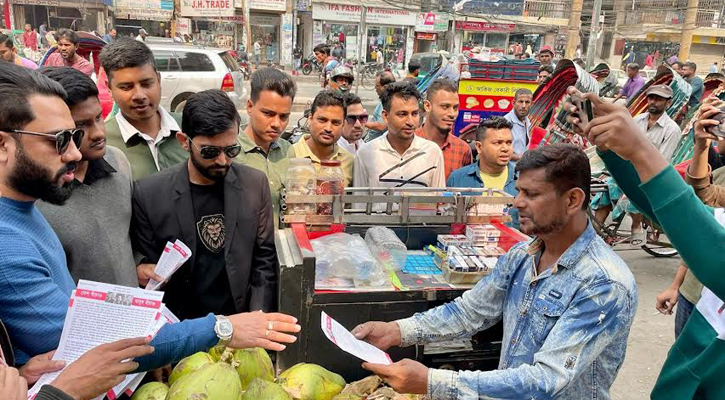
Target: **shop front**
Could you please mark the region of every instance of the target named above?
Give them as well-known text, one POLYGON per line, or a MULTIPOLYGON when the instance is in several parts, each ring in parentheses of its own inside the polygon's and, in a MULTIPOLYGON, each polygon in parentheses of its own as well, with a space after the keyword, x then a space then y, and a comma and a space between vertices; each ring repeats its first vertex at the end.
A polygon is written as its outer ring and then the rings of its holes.
POLYGON ((474 21, 456 21, 456 31, 461 32, 462 36, 461 40, 462 46, 462 50, 469 50, 475 47, 483 47, 491 49, 491 54, 505 54, 508 47, 509 36, 515 29, 516 24, 509 24, 493 23, 474 21))
POLYGON ((117 32, 120 37, 134 37, 138 35, 139 29, 143 28, 152 36, 165 36, 170 33, 171 21, 173 17, 174 7, 174 2, 169 0, 115 0, 115 8, 114 12, 115 20, 113 27, 117 29, 117 32))
POLYGON ((414 31, 416 20, 416 13, 411 11, 376 7, 367 7, 366 14, 366 32, 361 32, 360 23, 362 12, 362 6, 352 5, 321 3, 314 3, 312 15, 314 21, 313 34, 313 46, 323 42, 333 46, 339 42, 344 51, 344 59, 362 59, 367 62, 375 61, 372 54, 380 50, 385 60, 386 65, 391 62, 399 67, 405 65, 413 51, 414 31), (365 52, 364 56, 358 54, 361 47, 365 52), (360 39, 364 41, 361 46, 360 39))
POLYGON ((414 53, 427 52, 434 52, 440 50, 448 50, 448 42, 447 34, 449 27, 450 16, 446 13, 440 13, 428 12, 426 13, 419 13, 417 16, 415 31, 414 53))
POLYGON ((283 60, 280 59, 281 52, 286 50, 291 53, 291 25, 289 37, 290 43, 286 45, 284 39, 286 35, 283 32, 283 15, 287 10, 287 0, 251 0, 247 2, 250 10, 250 22, 249 26, 251 39, 249 46, 249 52, 254 52, 254 43, 258 41, 261 47, 260 52, 260 60, 262 63, 275 64, 281 64, 283 60))
POLYGON ((38 28, 42 23, 54 30, 61 28, 68 28, 80 31, 91 31, 96 30, 100 32, 105 31, 106 15, 106 8, 113 5, 112 0, 68 1, 56 0, 13 0, 9 3, 8 12, 12 8, 13 22, 15 29, 23 29, 25 24, 29 24, 34 28, 38 28))

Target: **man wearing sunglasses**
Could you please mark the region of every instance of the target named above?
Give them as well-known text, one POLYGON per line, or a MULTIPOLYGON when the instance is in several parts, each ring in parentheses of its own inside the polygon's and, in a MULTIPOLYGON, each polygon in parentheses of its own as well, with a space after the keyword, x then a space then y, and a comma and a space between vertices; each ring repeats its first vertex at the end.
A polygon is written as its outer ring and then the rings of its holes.
POLYGON ((188 161, 137 182, 134 190, 132 234, 135 250, 145 258, 144 262, 157 263, 168 241, 180 240, 192 250, 191 259, 174 274, 164 288, 166 293, 164 299, 169 309, 182 319, 204 316, 210 312, 224 315, 252 310, 268 311, 276 308, 277 268, 272 207, 269 186, 263 172, 231 161, 242 151, 238 139, 240 118, 233 103, 225 93, 219 90, 207 90, 193 95, 187 100, 182 121, 182 131, 176 137, 188 154, 188 161), (160 203, 159 198, 168 200, 160 203))
MULTIPOLYGON (((64 100, 66 93, 58 83, 40 74, 12 64, 0 63, 0 201, 0 318, 6 326, 13 342, 13 350, 18 364, 26 364, 30 358, 56 349, 60 340, 71 294, 76 288, 68 269, 63 247, 48 223, 35 206, 35 201, 41 199, 47 202, 63 203, 70 195, 77 163, 82 160, 73 136, 80 145, 81 135, 73 134, 75 122, 64 100)), ((221 340, 232 348, 261 347, 279 352, 286 347, 281 343, 293 343, 295 338, 284 333, 300 331, 295 318, 281 314, 243 313, 228 316, 208 314, 203 317, 164 326, 150 344, 156 349, 153 354, 136 359, 139 372, 169 364, 215 345, 221 340)), ((239 195, 235 200, 247 201, 239 195)), ((88 251, 95 251, 90 242, 88 251)))
POLYGON ((416 131, 416 135, 432 141, 438 145, 443 152, 446 178, 455 170, 472 163, 472 153, 468 144, 451 133, 458 115, 459 106, 458 87, 448 80, 444 78, 434 81, 429 88, 424 105, 427 115, 424 124, 416 131))
POLYGON ((86 132, 79 147, 82 158, 77 164, 72 185, 74 194, 62 207, 43 201, 37 203, 38 208, 50 224, 62 243, 67 259, 68 270, 75 281, 82 279, 134 287, 138 285, 135 261, 131 245, 130 234, 132 186, 131 167, 126 157, 119 149, 106 145, 106 133, 96 84, 84 74, 72 68, 42 68, 41 73, 60 84, 67 93, 65 101, 71 112, 76 127, 86 132), (89 252, 89 244, 93 244, 93 250, 89 252))
POLYGON ((323 161, 336 160, 341 161, 341 167, 345 175, 345 186, 351 186, 353 178, 353 170, 354 156, 337 144, 342 135, 342 131, 346 111, 344 99, 340 93, 330 90, 325 90, 318 93, 312 104, 309 119, 310 134, 303 137, 291 147, 288 154, 289 158, 309 158, 318 171, 323 161))
POLYGON ((338 141, 339 146, 351 153, 354 157, 359 147, 364 143, 362 139, 365 135, 367 131, 366 124, 368 120, 368 114, 362 103, 360 97, 352 93, 348 93, 345 101, 347 105, 347 113, 343 127, 342 136, 338 141))

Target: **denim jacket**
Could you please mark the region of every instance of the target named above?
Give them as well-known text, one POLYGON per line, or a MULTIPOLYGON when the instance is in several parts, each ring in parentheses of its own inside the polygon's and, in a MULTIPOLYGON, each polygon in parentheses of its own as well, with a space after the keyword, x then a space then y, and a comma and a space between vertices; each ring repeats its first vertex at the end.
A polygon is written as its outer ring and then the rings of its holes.
POLYGON ((637 291, 634 278, 625 263, 597 235, 590 224, 559 260, 556 265, 536 276, 536 263, 544 248, 540 239, 518 244, 500 259, 493 272, 474 287, 452 302, 397 322, 400 327, 403 346, 430 343, 468 337, 495 324, 503 318, 504 332, 499 369, 492 371, 449 371, 429 369, 428 393, 432 399, 567 399, 578 400, 591 399, 610 400, 609 390, 624 360, 628 336, 637 306, 637 291))

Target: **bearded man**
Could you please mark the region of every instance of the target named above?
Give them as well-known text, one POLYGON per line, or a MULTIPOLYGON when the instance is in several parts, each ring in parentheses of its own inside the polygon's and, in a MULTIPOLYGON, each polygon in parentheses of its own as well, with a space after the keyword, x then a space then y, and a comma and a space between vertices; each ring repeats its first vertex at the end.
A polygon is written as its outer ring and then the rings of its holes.
POLYGON ((273 212, 268 181, 263 172, 231 161, 243 150, 237 141, 240 122, 238 112, 228 96, 220 90, 208 90, 193 95, 187 100, 182 121, 182 129, 175 137, 189 154, 188 161, 140 180, 134 187, 133 206, 132 240, 135 251, 145 258, 142 262, 150 264, 149 268, 138 268, 139 283, 143 285, 154 277, 153 269, 168 242, 181 241, 192 251, 191 259, 175 272, 163 288, 167 305, 180 319, 191 318, 209 313, 224 314, 254 310, 271 310, 276 308, 277 278, 277 261, 274 240, 273 212))

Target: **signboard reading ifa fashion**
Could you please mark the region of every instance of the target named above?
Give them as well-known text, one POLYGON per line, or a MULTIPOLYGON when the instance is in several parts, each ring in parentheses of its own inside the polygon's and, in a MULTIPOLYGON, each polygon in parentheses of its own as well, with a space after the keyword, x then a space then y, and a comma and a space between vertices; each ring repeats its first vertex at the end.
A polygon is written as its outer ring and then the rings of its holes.
MULTIPOLYGON (((334 21, 359 22, 361 18, 362 10, 362 6, 324 3, 313 3, 313 19, 318 20, 334 21)), ((416 26, 417 13, 405 10, 371 7, 367 7, 366 18, 366 23, 379 24, 391 24, 409 26, 416 26)))
POLYGON ((221 17, 234 16, 234 0, 181 0, 181 15, 185 17, 221 17))

